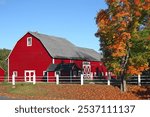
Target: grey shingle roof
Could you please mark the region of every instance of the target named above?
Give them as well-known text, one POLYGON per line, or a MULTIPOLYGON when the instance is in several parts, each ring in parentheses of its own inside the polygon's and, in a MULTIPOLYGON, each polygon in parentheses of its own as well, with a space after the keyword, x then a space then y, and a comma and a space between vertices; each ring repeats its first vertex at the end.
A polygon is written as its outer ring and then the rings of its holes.
POLYGON ((78 49, 82 55, 83 55, 86 60, 100 61, 102 57, 102 55, 101 55, 94 50, 92 49, 86 48, 78 47, 78 49))
POLYGON ((62 63, 58 64, 50 64, 50 65, 47 69, 46 71, 48 72, 53 71, 64 71, 77 70, 81 70, 81 68, 80 68, 74 63, 67 63, 63 64, 65 63, 62 63))
POLYGON ((67 40, 63 38, 52 36, 47 35, 38 33, 36 32, 28 32, 32 35, 41 41, 41 42, 46 49, 53 58, 58 58, 75 59, 81 59, 95 61, 100 61, 102 57, 101 57, 99 53, 92 49, 90 49, 78 47, 73 44, 67 40))
POLYGON ((56 64, 50 64, 46 71, 48 72, 53 71, 55 71, 58 65, 56 64))

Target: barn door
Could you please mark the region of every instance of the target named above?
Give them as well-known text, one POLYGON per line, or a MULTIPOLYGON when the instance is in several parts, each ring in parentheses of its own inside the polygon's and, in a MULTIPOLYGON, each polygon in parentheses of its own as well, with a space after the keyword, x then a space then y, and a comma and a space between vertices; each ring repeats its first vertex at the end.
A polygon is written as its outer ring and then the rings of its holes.
POLYGON ((84 79, 91 79, 91 67, 90 62, 83 62, 83 75, 84 79))
POLYGON ((35 71, 33 70, 26 70, 25 73, 25 82, 33 82, 34 74, 35 76, 35 71))

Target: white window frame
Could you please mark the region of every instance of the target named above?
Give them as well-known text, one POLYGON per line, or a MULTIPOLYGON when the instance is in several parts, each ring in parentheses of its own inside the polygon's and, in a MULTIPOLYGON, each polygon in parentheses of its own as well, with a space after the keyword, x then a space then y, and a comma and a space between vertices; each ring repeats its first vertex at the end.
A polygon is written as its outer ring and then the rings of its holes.
POLYGON ((32 37, 27 37, 27 44, 28 48, 30 46, 32 46, 32 37))
POLYGON ((33 76, 31 76, 31 73, 34 73, 34 76, 36 72, 34 71, 36 70, 25 70, 24 73, 24 78, 25 82, 34 82, 32 81, 34 80, 31 80, 33 76), (30 76, 26 76, 26 73, 29 73, 29 75, 30 76), (27 77, 30 79, 27 81, 27 77))

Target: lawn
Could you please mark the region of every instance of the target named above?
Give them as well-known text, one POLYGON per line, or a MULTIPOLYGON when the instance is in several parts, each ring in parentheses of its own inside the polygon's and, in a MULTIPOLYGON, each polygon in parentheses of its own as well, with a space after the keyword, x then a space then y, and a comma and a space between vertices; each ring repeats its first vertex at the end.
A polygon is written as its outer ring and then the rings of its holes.
POLYGON ((59 85, 53 84, 39 83, 35 85, 31 84, 24 83, 20 83, 16 84, 15 88, 12 88, 12 85, 9 83, 1 83, 0 86, 0 96, 6 96, 17 99, 29 99, 48 100, 131 100, 146 99, 150 99, 150 86, 141 86, 141 87, 134 85, 127 85, 128 89, 129 90, 125 93, 120 92, 120 89, 116 86, 112 86, 96 84, 86 84, 82 86, 78 84, 61 84, 59 85))

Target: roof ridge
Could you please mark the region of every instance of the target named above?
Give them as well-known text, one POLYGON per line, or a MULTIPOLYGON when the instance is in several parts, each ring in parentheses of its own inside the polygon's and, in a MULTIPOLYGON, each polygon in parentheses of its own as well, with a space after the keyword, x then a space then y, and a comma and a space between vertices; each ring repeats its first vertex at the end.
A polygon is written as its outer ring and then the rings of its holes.
MULTIPOLYGON (((95 51, 94 49, 85 47, 81 47, 77 46, 78 48, 91 50, 95 51)), ((98 51, 96 51, 96 52, 97 52, 98 51)))
POLYGON ((60 39, 63 39, 69 41, 64 37, 57 36, 51 35, 50 35, 43 33, 35 32, 29 31, 29 33, 34 34, 36 34, 40 36, 41 35, 45 36, 52 37, 60 39))

